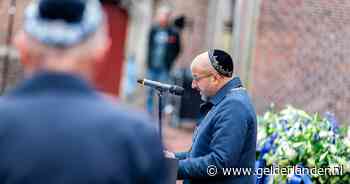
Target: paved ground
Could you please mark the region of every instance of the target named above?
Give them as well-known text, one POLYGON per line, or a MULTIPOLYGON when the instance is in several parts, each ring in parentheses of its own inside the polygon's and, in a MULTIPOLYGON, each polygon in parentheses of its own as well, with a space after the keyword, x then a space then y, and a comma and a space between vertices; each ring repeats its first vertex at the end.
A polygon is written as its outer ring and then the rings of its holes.
POLYGON ((169 126, 169 123, 165 123, 163 132, 164 140, 165 147, 170 151, 178 152, 179 151, 185 151, 189 149, 191 145, 192 139, 192 135, 194 128, 194 123, 192 122, 183 122, 179 127, 175 128, 169 126))

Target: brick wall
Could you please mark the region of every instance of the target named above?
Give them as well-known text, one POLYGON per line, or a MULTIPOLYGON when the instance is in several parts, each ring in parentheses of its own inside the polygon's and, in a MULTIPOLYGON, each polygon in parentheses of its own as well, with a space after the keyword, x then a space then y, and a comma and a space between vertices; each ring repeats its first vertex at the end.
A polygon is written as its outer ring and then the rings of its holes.
MULTIPOLYGON (((11 2, 11 0, 0 0, 0 15, 1 19, 0 30, 0 45, 4 45, 6 42, 6 38, 8 25, 8 21, 9 17, 8 10, 10 6, 11 2)), ((28 4, 31 0, 16 0, 16 8, 17 6, 14 24, 14 33, 18 30, 22 22, 24 9, 28 4)))
MULTIPOLYGON (((8 31, 7 32, 8 27, 9 15, 8 11, 12 0, 0 0, 0 15, 1 19, 0 30, 0 88, 3 84, 3 81, 6 80, 6 89, 12 88, 22 77, 23 72, 22 67, 19 61, 17 53, 15 49, 6 49, 6 42, 8 31), (8 69, 8 73, 6 79, 3 79, 4 66, 5 60, 7 53, 9 56, 8 69)), ((16 14, 15 14, 13 35, 19 30, 21 23, 22 25, 23 15, 24 9, 31 0, 16 0, 16 14)))
POLYGON ((0 47, 0 89, 3 90, 2 87, 5 86, 5 91, 10 89, 12 88, 22 79, 23 75, 23 70, 19 60, 18 54, 16 50, 12 48, 13 49, 6 49, 6 47, 0 47), (7 60, 7 68, 8 68, 7 72, 6 77, 2 77, 4 76, 4 60, 7 60), (4 59, 7 58, 9 59, 4 59))
POLYGON ((350 78, 348 77, 350 69, 350 1, 336 0, 285 0, 281 1, 277 0, 262 0, 258 25, 256 45, 256 54, 252 69, 252 94, 256 105, 259 112, 264 112, 271 102, 274 102, 278 107, 282 107, 286 104, 291 104, 295 106, 309 111, 322 113, 328 111, 335 112, 337 117, 344 122, 349 122, 350 118, 350 78))

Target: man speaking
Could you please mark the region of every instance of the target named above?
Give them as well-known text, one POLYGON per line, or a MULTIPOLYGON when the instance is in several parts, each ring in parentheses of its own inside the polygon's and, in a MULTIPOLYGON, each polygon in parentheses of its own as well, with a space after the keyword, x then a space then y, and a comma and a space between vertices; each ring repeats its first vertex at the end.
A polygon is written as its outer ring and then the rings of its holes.
POLYGON ((223 169, 237 168, 250 169, 254 173, 255 162, 256 140, 257 128, 255 111, 250 99, 239 78, 233 75, 234 69, 233 61, 230 55, 221 50, 215 49, 198 55, 191 64, 191 71, 193 76, 192 87, 199 91, 205 103, 201 105, 201 113, 202 117, 193 135, 193 142, 191 150, 187 152, 172 154, 167 152, 168 156, 174 156, 179 159, 178 175, 178 179, 185 179, 184 183, 199 184, 251 184, 255 183, 255 177, 252 175, 243 175, 243 173, 229 176, 222 173, 223 169))

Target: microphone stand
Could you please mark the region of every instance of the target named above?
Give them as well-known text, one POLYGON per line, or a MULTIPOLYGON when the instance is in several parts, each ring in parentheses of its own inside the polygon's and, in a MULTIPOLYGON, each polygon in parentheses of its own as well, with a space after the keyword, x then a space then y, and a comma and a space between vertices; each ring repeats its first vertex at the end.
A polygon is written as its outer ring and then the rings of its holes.
MULTIPOLYGON (((168 168, 168 173, 170 177, 167 179, 166 184, 175 184, 176 182, 176 176, 178 164, 178 159, 176 158, 171 158, 165 157, 165 161, 168 168)), ((163 101, 162 97, 164 96, 165 90, 164 90, 160 88, 156 88, 157 92, 158 100, 158 115, 159 131, 160 139, 163 143, 162 126, 162 111, 163 101)))
POLYGON ((158 124, 160 139, 163 140, 162 131, 162 107, 163 105, 162 98, 164 94, 164 91, 163 90, 158 88, 157 90, 158 102, 158 124))

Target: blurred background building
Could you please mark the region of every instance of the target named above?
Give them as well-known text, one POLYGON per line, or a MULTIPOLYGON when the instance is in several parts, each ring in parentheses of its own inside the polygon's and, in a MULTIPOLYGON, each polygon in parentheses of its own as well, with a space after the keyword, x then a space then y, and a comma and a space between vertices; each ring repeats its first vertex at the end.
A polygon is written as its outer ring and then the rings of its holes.
POLYGON ((284 106, 286 104, 292 104, 311 112, 318 112, 322 113, 326 111, 335 112, 336 116, 344 123, 349 123, 350 89, 349 80, 350 62, 349 58, 350 34, 350 1, 330 0, 285 0, 281 1, 269 0, 263 0, 259 9, 260 13, 257 30, 255 48, 255 55, 252 60, 251 71, 251 93, 254 98, 255 103, 260 112, 265 109, 271 102, 275 102, 278 107, 284 106))
MULTIPOLYGON (((326 111, 334 112, 343 123, 347 123, 350 103, 350 79, 346 76, 350 68, 349 58, 350 34, 350 2, 338 0, 254 0, 248 1, 240 0, 116 0, 103 0, 103 4, 108 15, 113 43, 111 52, 103 66, 97 66, 98 74, 94 82, 98 89, 121 98, 124 102, 143 107, 145 100, 144 89, 138 86, 135 79, 145 77, 145 70, 148 34, 158 7, 162 4, 167 3, 174 9, 173 17, 185 16, 186 20, 181 34, 182 46, 182 51, 176 62, 173 72, 183 69, 188 68, 193 58, 198 54, 212 47, 221 48, 232 54, 236 65, 236 71, 241 77, 253 98, 258 112, 262 113, 268 109, 273 102, 278 109, 290 104, 308 111, 322 113, 326 111)), ((0 14, 1 18, 0 31, 0 84, 10 88, 22 78, 21 69, 16 52, 6 46, 10 18, 9 13, 11 2, 16 1, 17 10, 15 16, 13 27, 13 33, 17 31, 22 19, 24 6, 28 4, 29 0, 0 0, 0 14), (4 61, 7 53, 11 53, 8 62, 4 61)))

